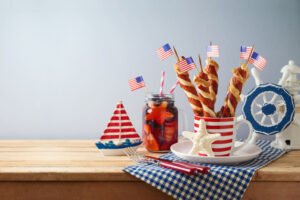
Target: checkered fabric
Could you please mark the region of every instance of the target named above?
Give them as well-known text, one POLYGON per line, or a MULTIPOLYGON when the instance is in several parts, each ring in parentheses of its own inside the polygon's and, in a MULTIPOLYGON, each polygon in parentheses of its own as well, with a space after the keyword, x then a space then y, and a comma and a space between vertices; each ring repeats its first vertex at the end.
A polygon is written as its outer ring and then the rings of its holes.
MULTIPOLYGON (((209 166, 211 169, 211 174, 188 175, 160 167, 154 164, 150 164, 142 163, 137 165, 127 166, 123 170, 153 186, 176 199, 184 200, 185 199, 230 199, 237 200, 241 199, 250 182, 252 177, 256 170, 276 159, 286 152, 283 150, 277 149, 270 146, 270 141, 258 140, 257 145, 262 149, 262 153, 257 157, 255 159, 232 166, 215 165, 207 164, 200 164, 204 166, 209 166)), ((172 160, 182 160, 172 153, 161 155, 161 158, 172 160)))

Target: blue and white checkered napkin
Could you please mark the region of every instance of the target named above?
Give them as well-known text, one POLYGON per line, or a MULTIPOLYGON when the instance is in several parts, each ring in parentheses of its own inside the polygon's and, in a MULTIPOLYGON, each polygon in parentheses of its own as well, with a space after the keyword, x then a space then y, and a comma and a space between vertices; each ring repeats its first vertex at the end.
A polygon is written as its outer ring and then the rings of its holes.
MULTIPOLYGON (((260 168, 284 154, 284 150, 277 149, 270 146, 270 141, 258 140, 257 145, 262 149, 262 153, 254 159, 234 166, 227 166, 204 164, 200 164, 204 166, 209 166, 211 169, 211 174, 188 175, 171 170, 159 167, 153 164, 142 163, 137 165, 127 166, 123 170, 140 179, 169 195, 177 199, 234 199, 238 200, 241 199, 256 170, 260 168)), ((167 153, 169 154, 162 155, 161 158, 172 160, 182 160, 172 153, 167 153)))

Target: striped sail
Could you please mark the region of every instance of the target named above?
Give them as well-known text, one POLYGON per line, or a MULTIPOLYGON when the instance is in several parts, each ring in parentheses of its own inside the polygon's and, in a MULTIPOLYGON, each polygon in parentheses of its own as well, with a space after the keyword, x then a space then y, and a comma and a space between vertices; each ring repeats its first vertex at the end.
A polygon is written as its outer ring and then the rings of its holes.
POLYGON ((108 123, 106 128, 103 132, 103 133, 100 137, 100 141, 104 144, 110 143, 111 144, 117 145, 121 145, 129 140, 132 143, 140 142, 141 141, 140 137, 137 133, 130 120, 123 105, 122 101, 119 101, 117 105, 115 111, 114 111, 109 123, 108 123))

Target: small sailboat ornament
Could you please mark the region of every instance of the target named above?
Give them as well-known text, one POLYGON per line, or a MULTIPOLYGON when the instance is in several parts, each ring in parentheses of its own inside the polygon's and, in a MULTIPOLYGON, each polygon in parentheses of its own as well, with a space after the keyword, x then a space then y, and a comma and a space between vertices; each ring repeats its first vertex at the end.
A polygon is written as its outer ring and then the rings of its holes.
POLYGON ((125 155, 123 151, 124 148, 137 146, 142 143, 140 136, 138 135, 129 118, 123 105, 122 101, 119 101, 113 114, 106 128, 103 132, 103 133, 100 137, 100 141, 96 143, 96 146, 100 149, 104 156, 105 155, 125 155))

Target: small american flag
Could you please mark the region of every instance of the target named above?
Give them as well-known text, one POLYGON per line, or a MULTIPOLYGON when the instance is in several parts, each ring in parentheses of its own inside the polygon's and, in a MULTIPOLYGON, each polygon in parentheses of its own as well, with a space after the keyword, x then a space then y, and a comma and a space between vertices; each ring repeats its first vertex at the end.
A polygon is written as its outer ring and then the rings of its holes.
POLYGON ((183 60, 178 62, 177 65, 179 66, 180 70, 182 73, 185 72, 186 72, 194 68, 196 68, 196 66, 192 58, 193 57, 188 57, 190 58, 187 58, 183 60))
POLYGON ((131 79, 128 81, 129 85, 129 86, 131 90, 132 91, 145 87, 145 83, 142 76, 138 76, 138 77, 131 79))
POLYGON ((218 45, 211 45, 207 46, 207 57, 219 57, 219 49, 218 45))
POLYGON ((172 55, 173 55, 173 52, 169 44, 168 43, 166 44, 157 50, 157 53, 160 58, 160 60, 163 60, 172 55))
POLYGON ((254 52, 253 52, 251 57, 249 61, 252 64, 261 70, 263 70, 264 67, 266 63, 266 59, 259 55, 258 53, 254 52))
POLYGON ((193 57, 188 57, 190 58, 186 58, 186 59, 188 66, 190 66, 192 68, 196 68, 196 66, 192 58, 193 57))
POLYGON ((249 56, 252 50, 252 47, 248 46, 241 46, 240 53, 240 58, 243 59, 248 59, 249 56))

